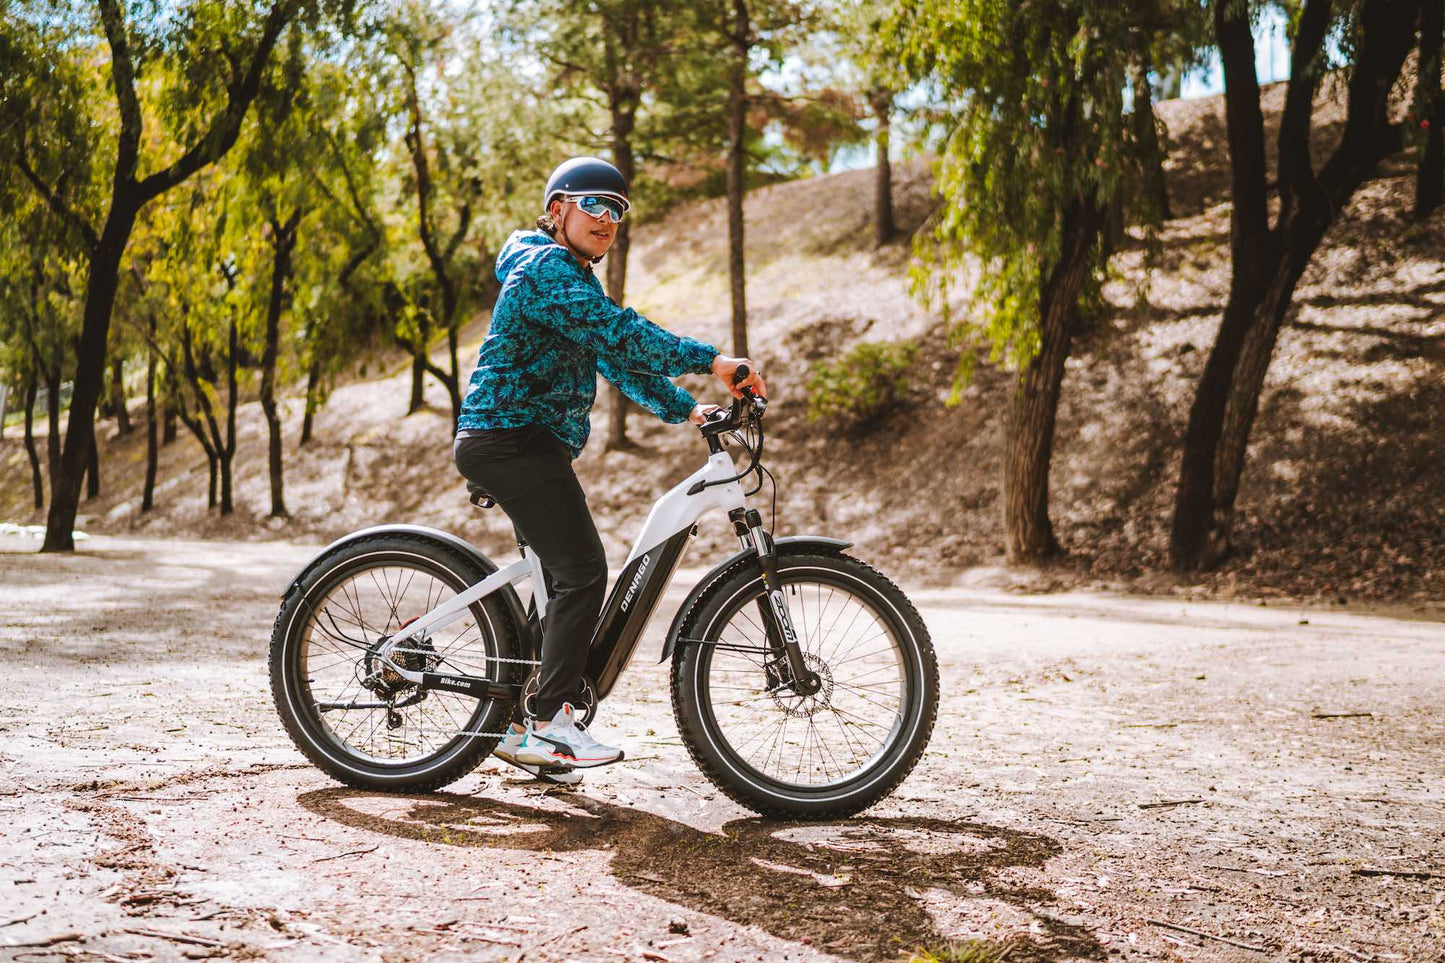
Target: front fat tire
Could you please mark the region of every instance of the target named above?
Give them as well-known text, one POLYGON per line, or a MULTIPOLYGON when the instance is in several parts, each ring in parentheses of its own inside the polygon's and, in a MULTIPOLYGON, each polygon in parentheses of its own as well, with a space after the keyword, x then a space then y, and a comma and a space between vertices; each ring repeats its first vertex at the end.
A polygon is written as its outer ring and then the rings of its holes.
MULTIPOLYGON (((402 558, 419 559, 445 578, 457 592, 485 577, 474 561, 457 551, 426 537, 393 534, 373 536, 347 543, 312 563, 287 595, 274 624, 268 659, 273 699, 288 735, 306 758, 336 780, 355 788, 396 792, 431 792, 469 774, 490 754, 498 739, 491 737, 460 738, 438 755, 412 764, 380 765, 349 753, 329 740, 320 721, 307 710, 299 670, 299 652, 305 631, 308 600, 343 573, 373 562, 402 558)), ((498 593, 472 606, 474 614, 480 608, 491 626, 497 656, 510 659, 520 658, 519 630, 498 593)), ((516 683, 517 664, 502 663, 502 682, 516 683)), ((498 731, 512 721, 515 709, 497 721, 498 731)))
MULTIPOLYGON (((837 787, 784 789, 747 771, 723 748, 727 742, 704 707, 700 688, 702 645, 678 643, 674 650, 670 677, 674 713, 682 739, 697 766, 717 788, 742 806, 767 817, 826 821, 856 815, 892 793, 914 768, 927 746, 937 715, 939 684, 935 653, 926 626, 911 601, 889 578, 859 559, 841 554, 781 554, 777 562, 780 580, 787 585, 790 571, 802 568, 821 569, 848 580, 851 589, 871 603, 888 624, 904 651, 904 663, 914 697, 898 738, 885 750, 882 759, 861 778, 837 787)), ((721 631, 723 610, 739 593, 761 588, 761 574, 755 559, 744 560, 719 575, 700 595, 680 624, 681 637, 712 639, 721 631)))

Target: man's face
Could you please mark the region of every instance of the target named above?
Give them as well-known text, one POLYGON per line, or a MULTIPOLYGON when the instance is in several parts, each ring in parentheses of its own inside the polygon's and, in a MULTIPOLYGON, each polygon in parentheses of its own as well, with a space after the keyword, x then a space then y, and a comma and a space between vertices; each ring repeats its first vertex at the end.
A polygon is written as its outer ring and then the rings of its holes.
POLYGON ((573 199, 560 198, 553 201, 551 209, 554 219, 559 227, 558 240, 564 239, 578 253, 590 258, 598 257, 606 253, 615 239, 618 224, 611 221, 609 217, 594 218, 579 209, 573 199))

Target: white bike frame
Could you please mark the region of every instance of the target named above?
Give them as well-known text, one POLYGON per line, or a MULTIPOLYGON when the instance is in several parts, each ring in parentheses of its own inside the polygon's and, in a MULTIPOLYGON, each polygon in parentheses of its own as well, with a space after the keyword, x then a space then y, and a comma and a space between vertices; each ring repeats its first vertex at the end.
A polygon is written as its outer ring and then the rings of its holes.
MULTIPOLYGON (((671 580, 696 520, 714 508, 728 512, 746 509, 746 499, 731 456, 725 451, 711 453, 706 464, 655 501, 616 582, 593 638, 589 668, 611 677, 604 683, 599 678, 599 698, 631 656, 641 632, 657 602, 671 580)), ((423 682, 423 673, 406 669, 387 657, 393 649, 412 640, 422 639, 462 617, 470 606, 489 594, 531 578, 538 619, 544 616, 548 600, 540 559, 524 545, 521 558, 507 565, 396 631, 376 654, 388 667, 411 682, 423 682)))

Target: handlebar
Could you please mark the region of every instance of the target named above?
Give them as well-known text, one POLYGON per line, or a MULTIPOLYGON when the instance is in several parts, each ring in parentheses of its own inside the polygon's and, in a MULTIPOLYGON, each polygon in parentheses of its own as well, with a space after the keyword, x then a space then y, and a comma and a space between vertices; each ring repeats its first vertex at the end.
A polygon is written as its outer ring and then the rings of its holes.
MULTIPOLYGON (((698 482, 688 493, 693 494, 709 486, 738 480, 758 470, 761 485, 761 470, 759 466, 763 449, 762 417, 767 407, 767 400, 748 387, 739 389, 742 397, 734 399, 725 414, 721 409, 711 412, 700 427, 701 432, 708 442, 709 448, 714 453, 723 451, 721 436, 729 432, 741 432, 745 425, 755 429, 755 443, 743 441, 741 435, 736 435, 750 455, 749 465, 731 479, 709 482, 698 482)), ((733 376, 733 384, 737 385, 748 378, 751 373, 747 365, 739 365, 733 376)))
MULTIPOLYGON (((734 399, 729 409, 724 413, 720 410, 711 412, 700 428, 705 435, 714 435, 721 432, 740 429, 743 425, 746 415, 755 420, 760 420, 767 407, 767 400, 758 394, 750 387, 740 389, 743 397, 734 399)), ((747 365, 739 365, 734 374, 732 380, 735 386, 750 377, 751 372, 747 365)))

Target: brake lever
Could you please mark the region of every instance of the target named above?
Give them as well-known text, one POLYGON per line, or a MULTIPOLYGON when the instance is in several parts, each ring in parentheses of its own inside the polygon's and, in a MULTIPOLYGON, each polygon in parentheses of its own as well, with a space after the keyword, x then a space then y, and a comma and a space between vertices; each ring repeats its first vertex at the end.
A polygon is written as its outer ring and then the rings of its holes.
POLYGON ((741 409, 738 401, 735 399, 730 409, 719 409, 709 414, 700 427, 704 435, 718 434, 739 427, 741 420, 741 409))

